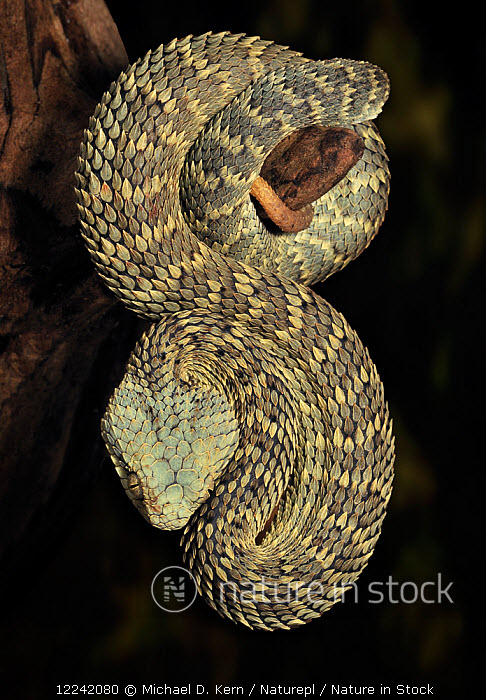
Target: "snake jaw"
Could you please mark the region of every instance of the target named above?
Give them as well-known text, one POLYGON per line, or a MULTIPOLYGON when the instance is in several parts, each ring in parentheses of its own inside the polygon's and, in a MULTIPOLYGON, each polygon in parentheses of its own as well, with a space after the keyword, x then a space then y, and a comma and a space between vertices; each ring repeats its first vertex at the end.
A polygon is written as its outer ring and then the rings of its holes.
POLYGON ((160 339, 164 332, 164 324, 153 327, 141 340, 132 356, 127 373, 111 398, 102 422, 102 434, 128 494, 142 514, 153 526, 166 530, 182 529, 192 515, 209 496, 235 450, 239 439, 238 425, 233 407, 229 404, 224 391, 223 373, 218 374, 218 387, 211 386, 198 369, 201 365, 201 354, 185 353, 181 360, 179 348, 172 354, 161 351, 160 339), (157 358, 157 364, 162 364, 159 358, 163 358, 169 369, 162 379, 148 360, 148 353, 157 358))

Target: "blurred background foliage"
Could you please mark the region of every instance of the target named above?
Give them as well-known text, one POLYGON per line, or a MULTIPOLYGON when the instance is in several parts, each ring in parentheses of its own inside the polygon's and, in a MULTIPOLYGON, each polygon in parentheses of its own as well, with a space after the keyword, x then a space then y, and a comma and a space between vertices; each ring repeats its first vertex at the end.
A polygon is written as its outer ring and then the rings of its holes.
MULTIPOLYGON (((433 683, 436 697, 468 697, 466 604, 471 597, 470 584, 474 525, 471 502, 480 466, 480 389, 484 342, 481 283, 484 273, 484 129, 479 121, 484 104, 480 75, 481 51, 475 6, 463 2, 452 10, 436 2, 389 0, 338 3, 319 0, 249 0, 245 3, 160 2, 149 0, 125 3, 108 2, 131 60, 173 37, 225 29, 257 35, 287 44, 313 58, 343 57, 370 60, 384 68, 391 78, 392 94, 378 122, 390 156, 392 188, 387 217, 378 237, 360 259, 316 289, 346 317, 368 347, 382 377, 394 420, 397 445, 396 478, 393 496, 378 547, 359 583, 360 602, 347 601, 302 629, 270 634, 234 627, 198 600, 187 612, 170 616, 155 606, 150 595, 151 578, 164 566, 181 563, 178 534, 153 531, 129 503, 108 460, 100 466, 99 478, 78 496, 80 502, 53 540, 44 569, 33 571, 20 601, 4 601, 2 671, 20 672, 20 698, 54 697, 56 683, 132 682, 305 684, 311 681, 348 684, 433 683), (374 581, 435 581, 440 571, 444 585, 452 581, 452 603, 374 604, 367 601, 367 586, 374 581)), ((119 348, 120 372, 133 343, 131 339, 119 348)))

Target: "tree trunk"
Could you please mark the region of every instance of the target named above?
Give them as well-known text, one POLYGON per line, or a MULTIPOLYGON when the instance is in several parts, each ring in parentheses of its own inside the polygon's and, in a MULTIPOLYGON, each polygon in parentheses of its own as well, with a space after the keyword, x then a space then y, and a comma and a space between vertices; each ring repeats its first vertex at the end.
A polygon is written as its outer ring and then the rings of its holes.
POLYGON ((3 558, 3 573, 14 570, 49 538, 59 522, 59 508, 67 515, 101 459, 102 452, 99 437, 99 415, 109 383, 97 381, 100 364, 99 354, 120 318, 133 322, 100 283, 84 249, 78 230, 74 191, 74 174, 82 132, 103 92, 129 61, 117 30, 103 0, 0 0, 0 85, 0 381, 0 554, 3 558))

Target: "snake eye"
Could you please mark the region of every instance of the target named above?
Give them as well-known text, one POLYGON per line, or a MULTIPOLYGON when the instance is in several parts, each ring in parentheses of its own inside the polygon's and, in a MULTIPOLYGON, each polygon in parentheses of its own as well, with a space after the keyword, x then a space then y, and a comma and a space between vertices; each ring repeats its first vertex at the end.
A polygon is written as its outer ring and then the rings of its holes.
POLYGON ((141 483, 139 478, 136 473, 132 472, 128 476, 127 483, 127 487, 130 493, 133 498, 138 499, 142 498, 142 492, 141 483))

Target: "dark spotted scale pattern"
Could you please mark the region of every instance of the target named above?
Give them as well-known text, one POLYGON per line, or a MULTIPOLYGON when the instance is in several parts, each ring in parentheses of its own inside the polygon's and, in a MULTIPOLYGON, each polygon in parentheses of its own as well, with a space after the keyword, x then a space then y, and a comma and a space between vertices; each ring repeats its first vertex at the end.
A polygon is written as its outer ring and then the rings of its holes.
POLYGON ((135 348, 120 386, 115 391, 102 422, 102 434, 128 495, 150 523, 164 529, 184 528, 184 557, 209 605, 233 620, 260 629, 290 628, 323 614, 357 578, 373 552, 391 494, 395 443, 381 382, 366 349, 341 315, 305 286, 340 269, 369 245, 386 211, 389 176, 383 143, 373 123, 388 95, 388 78, 377 66, 343 59, 313 62, 288 49, 251 36, 212 33, 174 41, 146 55, 126 70, 104 95, 90 122, 81 147, 76 190, 83 238, 101 277, 126 306, 153 323, 135 348), (312 225, 297 235, 269 232, 257 217, 248 193, 267 155, 288 133, 313 125, 353 127, 366 144, 363 156, 342 181, 317 201, 312 225))

